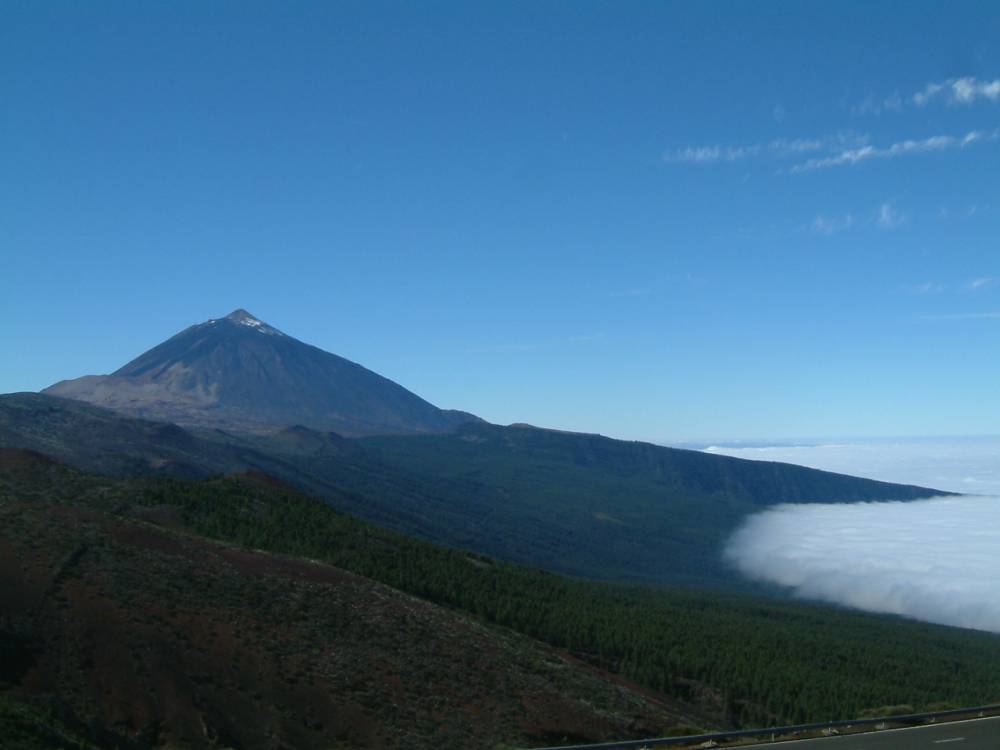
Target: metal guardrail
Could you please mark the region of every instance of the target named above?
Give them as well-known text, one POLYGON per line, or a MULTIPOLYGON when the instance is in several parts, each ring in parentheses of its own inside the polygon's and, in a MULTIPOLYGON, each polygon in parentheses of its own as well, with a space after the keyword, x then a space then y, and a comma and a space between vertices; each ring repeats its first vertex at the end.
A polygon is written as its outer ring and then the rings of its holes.
POLYGON ((693 745, 711 741, 718 741, 743 737, 787 735, 796 732, 810 731, 844 727, 875 725, 885 723, 903 723, 968 714, 977 714, 981 716, 988 712, 1000 712, 1000 703, 990 705, 946 710, 942 711, 890 716, 867 719, 840 720, 807 724, 740 730, 707 734, 632 740, 581 745, 557 746, 533 749, 537 750, 626 750, 631 749, 665 747, 673 745, 693 745))

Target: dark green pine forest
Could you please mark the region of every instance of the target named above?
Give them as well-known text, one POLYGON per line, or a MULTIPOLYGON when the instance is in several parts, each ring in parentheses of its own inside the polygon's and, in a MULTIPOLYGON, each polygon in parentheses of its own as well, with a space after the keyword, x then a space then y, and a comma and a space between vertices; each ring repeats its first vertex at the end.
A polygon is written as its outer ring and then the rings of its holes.
POLYGON ((1000 636, 932 625, 903 619, 735 593, 595 582, 549 573, 414 539, 349 516, 258 472, 195 481, 144 477, 112 479, 61 469, 2 475, 2 492, 7 498, 38 499, 91 507, 116 514, 134 515, 139 508, 167 511, 179 533, 192 533, 250 548, 320 560, 431 601, 470 614, 495 627, 517 631, 667 695, 693 702, 715 704, 726 722, 740 727, 849 718, 884 705, 909 704, 917 710, 956 705, 976 705, 1000 699, 1000 636))

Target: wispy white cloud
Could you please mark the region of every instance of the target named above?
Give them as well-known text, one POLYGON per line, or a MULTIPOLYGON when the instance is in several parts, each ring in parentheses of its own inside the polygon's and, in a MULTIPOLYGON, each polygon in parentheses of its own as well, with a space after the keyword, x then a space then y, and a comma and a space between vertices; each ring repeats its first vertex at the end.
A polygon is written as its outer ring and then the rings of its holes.
POLYGON ((741 146, 730 146, 714 145, 712 146, 688 147, 665 155, 664 159, 669 162, 692 163, 698 164, 736 161, 758 155, 763 147, 759 145, 741 146))
POLYGON ((974 77, 950 78, 944 81, 928 83, 921 91, 914 94, 911 99, 916 106, 923 107, 935 101, 942 100, 949 104, 971 104, 981 99, 995 102, 1000 101, 1000 79, 992 80, 980 80, 974 77))
POLYGON ((829 236, 850 229, 855 226, 856 222, 852 214, 848 213, 841 216, 836 216, 832 217, 821 215, 816 216, 810 226, 811 231, 815 233, 829 236))
POLYGON ((857 214, 851 212, 835 215, 817 214, 807 228, 815 234, 830 236, 838 233, 857 228, 874 226, 882 230, 892 230, 903 226, 909 222, 909 216, 897 210, 893 204, 887 201, 880 204, 875 211, 859 218, 857 214))
POLYGON ((889 202, 883 202, 879 208, 875 220, 876 225, 883 230, 893 230, 907 223, 908 217, 900 213, 889 202))
POLYGON ((819 138, 779 138, 766 142, 744 145, 724 145, 720 144, 691 147, 665 153, 663 157, 665 161, 672 163, 682 163, 705 164, 733 162, 761 156, 789 157, 817 151, 834 151, 848 147, 855 147, 868 143, 868 135, 851 132, 845 132, 819 138))
POLYGON ((1000 277, 980 277, 969 282, 969 288, 973 290, 977 290, 1000 283, 1000 277))
POLYGON ((992 130, 973 130, 959 136, 947 135, 939 135, 919 140, 910 139, 894 143, 884 147, 869 145, 845 149, 831 156, 810 159, 791 168, 791 173, 798 173, 837 166, 852 165, 873 159, 890 159, 913 154, 965 148, 974 144, 993 141, 1000 137, 1000 127, 992 130))
POLYGON ((901 110, 903 106, 903 98, 898 92, 894 92, 893 94, 887 97, 880 99, 870 95, 858 105, 851 107, 852 113, 858 115, 880 115, 884 112, 896 112, 901 110))
POLYGON ((943 206, 939 209, 937 214, 938 218, 944 221, 955 219, 956 220, 962 220, 971 218, 980 213, 981 207, 979 204, 973 204, 963 207, 955 208, 943 206))
POLYGON ((837 136, 836 140, 817 138, 812 139, 808 138, 789 139, 783 138, 775 139, 768 144, 768 150, 779 156, 790 156, 825 149, 838 147, 834 144, 854 143, 866 141, 868 136, 853 135, 855 136, 837 136))

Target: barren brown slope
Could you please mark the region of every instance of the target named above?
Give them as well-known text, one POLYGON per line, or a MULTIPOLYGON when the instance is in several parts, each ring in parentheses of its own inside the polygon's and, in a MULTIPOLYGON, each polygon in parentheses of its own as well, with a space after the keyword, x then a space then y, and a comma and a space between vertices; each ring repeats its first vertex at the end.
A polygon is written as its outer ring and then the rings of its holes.
MULTIPOLYGON (((107 747, 127 741, 134 747, 335 748, 463 748, 646 736, 690 720, 652 694, 640 692, 523 637, 502 631, 330 566, 222 545, 142 520, 67 502, 18 497, 17 482, 0 483, 0 620, 13 658, 5 658, 3 680, 12 685, 7 697, 56 705, 63 717, 90 727, 92 737, 107 747)), ((0 476, 29 471, 53 474, 67 469, 29 454, 6 451, 0 463, 0 476)), ((169 525, 171 514, 143 511, 143 515, 169 525)))

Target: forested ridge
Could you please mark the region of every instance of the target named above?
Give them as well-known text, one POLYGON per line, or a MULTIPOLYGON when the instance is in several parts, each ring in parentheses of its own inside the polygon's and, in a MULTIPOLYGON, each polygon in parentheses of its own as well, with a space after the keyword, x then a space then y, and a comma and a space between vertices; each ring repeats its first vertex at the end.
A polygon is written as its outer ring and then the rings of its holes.
POLYGON ((412 539, 337 512, 325 504, 255 473, 197 481, 144 478, 117 480, 85 475, 54 465, 47 470, 7 477, 4 492, 99 506, 120 514, 169 511, 177 524, 196 533, 252 548, 321 560, 544 641, 668 695, 718 705, 735 725, 748 726, 850 718, 874 707, 907 703, 919 710, 948 705, 974 705, 1000 699, 1000 637, 906 620, 740 594, 595 583, 543 572, 412 539))
POLYGON ((748 584, 723 562, 718 549, 748 515, 774 503, 910 500, 936 494, 932 489, 886 483, 779 463, 746 460, 591 435, 517 426, 467 424, 448 434, 351 438, 295 426, 264 436, 235 435, 215 430, 189 431, 175 425, 135 419, 83 403, 37 394, 0 395, 0 446, 37 450, 85 471, 125 476, 147 474, 199 478, 255 468, 277 477, 344 512, 408 535, 536 568, 595 579, 746 590, 748 584))
POLYGON ((248 549, 177 528, 181 520, 175 505, 144 506, 127 501, 131 488, 90 482, 41 459, 0 449, 0 746, 5 750, 79 749, 106 750, 293 748, 297 750, 449 750, 512 748, 639 738, 721 725, 717 715, 644 689, 512 630, 496 626, 463 611, 422 600, 366 577, 309 559, 248 549), (13 477, 7 468, 19 459, 42 475, 13 477))

